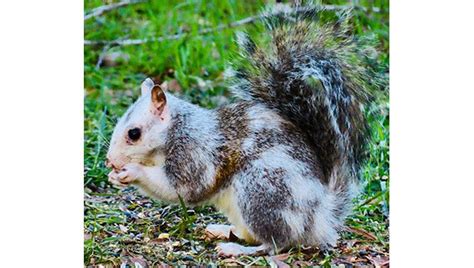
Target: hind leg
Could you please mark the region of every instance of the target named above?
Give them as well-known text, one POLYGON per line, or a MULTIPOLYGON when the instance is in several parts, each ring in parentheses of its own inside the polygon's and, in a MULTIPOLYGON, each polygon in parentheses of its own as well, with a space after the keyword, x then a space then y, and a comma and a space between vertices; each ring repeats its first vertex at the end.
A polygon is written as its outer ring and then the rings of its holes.
MULTIPOLYGON (((312 217, 312 206, 306 202, 300 202, 306 195, 299 195, 293 190, 294 185, 290 186, 288 181, 295 182, 295 176, 281 167, 253 167, 235 175, 232 185, 218 194, 212 203, 227 216, 230 222, 236 226, 237 234, 244 234, 243 239, 258 246, 254 247, 247 247, 232 243, 220 243, 217 249, 221 255, 234 256, 249 254, 253 255, 272 250, 277 251, 302 242, 312 242, 311 223, 307 218, 312 217)), ((311 181, 302 183, 302 188, 310 187, 309 191, 314 192, 311 181)))
MULTIPOLYGON (((229 242, 222 242, 217 244, 216 249, 219 256, 225 256, 258 255, 262 255, 268 253, 271 248, 262 245, 260 246, 244 246, 237 243, 229 242)), ((209 224, 205 230, 205 238, 211 240, 217 239, 228 240, 230 241, 234 239, 249 240, 245 235, 238 232, 235 226, 229 225, 213 224, 209 224)))
MULTIPOLYGON (((253 170, 247 170, 247 173, 235 180, 234 188, 236 192, 237 204, 241 213, 243 221, 249 232, 259 244, 266 245, 271 248, 275 247, 275 250, 283 249, 297 240, 294 236, 293 226, 290 226, 286 212, 294 210, 294 200, 288 187, 285 181, 286 174, 284 170, 280 168, 273 169, 269 168, 260 169, 260 167, 253 170)), ((299 230, 303 226, 297 226, 299 230)))

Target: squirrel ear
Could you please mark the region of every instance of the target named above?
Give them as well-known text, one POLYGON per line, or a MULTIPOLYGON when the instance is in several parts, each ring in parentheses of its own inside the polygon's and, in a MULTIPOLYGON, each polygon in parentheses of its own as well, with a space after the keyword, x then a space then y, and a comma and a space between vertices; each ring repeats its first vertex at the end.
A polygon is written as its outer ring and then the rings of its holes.
POLYGON ((166 104, 166 97, 164 92, 159 85, 154 85, 154 86, 151 91, 152 104, 152 108, 155 113, 159 116, 162 114, 166 104))
POLYGON ((144 80, 141 85, 141 95, 145 95, 146 94, 152 90, 155 84, 151 78, 148 78, 144 80))

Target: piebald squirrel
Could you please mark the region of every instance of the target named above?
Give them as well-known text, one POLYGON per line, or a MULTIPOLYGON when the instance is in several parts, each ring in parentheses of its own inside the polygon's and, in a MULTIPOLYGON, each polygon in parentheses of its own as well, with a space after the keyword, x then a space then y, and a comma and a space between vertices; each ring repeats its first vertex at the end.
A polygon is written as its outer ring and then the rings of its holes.
POLYGON ((245 33, 238 33, 237 42, 240 48, 240 56, 226 72, 232 92, 239 99, 234 103, 211 110, 202 108, 175 97, 162 89, 149 78, 141 84, 141 96, 121 118, 114 129, 107 157, 107 164, 112 170, 109 175, 109 182, 121 186, 134 185, 153 198, 170 202, 178 202, 180 197, 188 205, 212 204, 225 214, 233 226, 209 226, 208 233, 220 235, 231 231, 239 237, 260 246, 246 247, 233 243, 218 243, 219 253, 225 255, 251 254, 271 251, 275 246, 280 249, 300 244, 311 245, 327 248, 336 244, 338 234, 351 207, 351 200, 357 192, 361 166, 364 162, 364 147, 368 139, 368 128, 363 109, 370 101, 369 86, 373 82, 363 63, 362 49, 356 45, 349 33, 347 12, 342 12, 335 23, 322 23, 318 20, 324 9, 320 7, 278 5, 265 11, 262 16, 265 29, 261 43, 257 44, 245 33))

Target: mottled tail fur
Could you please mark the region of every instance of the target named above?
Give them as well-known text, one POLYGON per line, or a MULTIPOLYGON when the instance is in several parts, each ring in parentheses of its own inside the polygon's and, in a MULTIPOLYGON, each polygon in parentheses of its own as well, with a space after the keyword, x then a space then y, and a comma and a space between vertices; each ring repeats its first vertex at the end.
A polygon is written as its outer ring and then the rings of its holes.
POLYGON ((245 33, 239 33, 237 37, 240 48, 240 59, 229 70, 228 75, 231 79, 233 92, 239 97, 264 103, 303 130, 313 144, 323 170, 324 180, 336 194, 340 195, 341 205, 349 203, 348 187, 357 181, 359 170, 364 158, 364 148, 368 135, 368 127, 364 117, 363 107, 369 100, 368 88, 376 83, 363 65, 364 49, 351 37, 349 27, 350 11, 339 12, 336 22, 325 23, 321 22, 321 16, 325 11, 322 7, 278 5, 264 13, 263 21, 267 32, 260 35, 269 38, 258 44, 245 33))

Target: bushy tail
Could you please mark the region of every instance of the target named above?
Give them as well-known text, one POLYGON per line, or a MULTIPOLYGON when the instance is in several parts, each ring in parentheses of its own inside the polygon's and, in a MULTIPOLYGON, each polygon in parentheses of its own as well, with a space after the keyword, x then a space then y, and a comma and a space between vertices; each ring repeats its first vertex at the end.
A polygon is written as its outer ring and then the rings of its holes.
POLYGON ((367 89, 373 81, 363 65, 363 49, 357 45, 349 34, 348 23, 348 12, 341 12, 334 23, 322 23, 319 16, 324 12, 330 12, 316 6, 292 6, 278 5, 264 13, 263 21, 266 28, 258 45, 246 34, 240 32, 236 38, 241 49, 240 58, 227 75, 231 77, 233 93, 238 97, 263 103, 277 111, 304 131, 313 144, 325 175, 324 179, 336 193, 345 194, 350 183, 357 180, 361 164, 364 159, 364 147, 367 137, 368 129, 364 116, 363 107, 369 99, 367 89))

